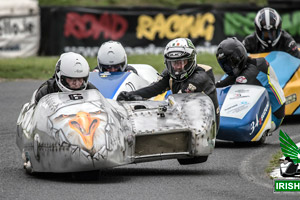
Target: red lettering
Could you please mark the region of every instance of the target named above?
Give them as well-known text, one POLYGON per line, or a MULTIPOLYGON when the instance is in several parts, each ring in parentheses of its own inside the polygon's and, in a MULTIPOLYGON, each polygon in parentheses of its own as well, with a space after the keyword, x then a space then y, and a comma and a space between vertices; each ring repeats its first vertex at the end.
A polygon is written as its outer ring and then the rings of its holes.
POLYGON ((64 29, 65 29, 64 32, 65 37, 69 37, 71 35, 75 36, 76 38, 80 38, 79 33, 78 35, 79 30, 78 30, 80 27, 80 23, 78 26, 78 21, 76 19, 80 18, 78 14, 76 13, 68 13, 66 17, 66 21, 64 29))
POLYGON ((122 17, 118 15, 112 15, 113 20, 112 21, 113 23, 111 29, 112 27, 111 35, 111 39, 116 40, 122 37, 125 33, 128 27, 128 25, 127 20, 122 17))
POLYGON ((103 35, 105 39, 108 39, 110 35, 109 32, 109 31, 111 28, 111 16, 106 13, 104 13, 104 14, 100 16, 100 20, 97 23, 96 27, 97 27, 94 34, 94 39, 100 38, 99 37, 102 31, 104 33, 103 35))
POLYGON ((128 23, 126 19, 119 15, 113 14, 103 13, 97 20, 96 15, 88 14, 81 15, 77 13, 71 12, 66 14, 66 21, 64 29, 64 34, 66 38, 72 36, 78 39, 83 39, 91 37, 95 40, 97 40, 103 32, 103 37, 106 39, 118 40, 124 35, 128 28, 128 23))

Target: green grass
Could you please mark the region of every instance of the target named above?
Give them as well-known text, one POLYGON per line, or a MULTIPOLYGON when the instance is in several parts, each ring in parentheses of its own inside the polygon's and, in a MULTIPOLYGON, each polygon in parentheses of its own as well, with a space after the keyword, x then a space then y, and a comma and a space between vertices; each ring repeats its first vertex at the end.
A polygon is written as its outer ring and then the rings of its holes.
MULTIPOLYGON (((10 59, 0 59, 0 78, 15 79, 46 79, 53 75, 54 71, 54 67, 59 57, 46 57, 41 56, 41 57, 18 58, 10 59)), ((145 0, 76 0, 78 1, 70 0, 39 0, 39 6, 89 6, 93 7, 100 6, 158 6, 171 8, 175 8, 182 4, 189 4, 193 3, 200 4, 204 3, 208 4, 212 3, 210 0, 151 0, 153 1, 145 0)), ((128 63, 137 64, 148 64, 156 68, 158 72, 162 71, 164 67, 162 55, 132 55, 128 57, 128 63)), ((198 63, 206 64, 212 66, 215 74, 223 74, 223 73, 216 60, 214 55, 206 53, 198 55, 197 59, 198 63)), ((213 3, 224 3, 245 4, 245 1, 239 0, 215 0, 213 3)), ((254 3, 261 6, 263 5, 267 5, 267 0, 250 0, 246 3, 254 3)), ((87 58, 92 70, 96 65, 96 58, 87 58)))
MULTIPOLYGON (((59 56, 53 57, 45 57, 42 56, 38 57, 19 58, 7 59, 0 59, 0 78, 13 79, 47 79, 53 75, 55 66, 59 56)), ((211 0, 151 0, 153 1, 145 0, 76 0, 78 1, 70 0, 39 0, 39 6, 90 6, 92 7, 101 6, 158 6, 171 8, 175 8, 182 4, 204 4, 202 3, 211 4, 211 0)), ((137 64, 148 64, 152 66, 160 73, 164 68, 163 55, 132 55, 128 57, 128 63, 137 64)), ((223 72, 219 66, 214 55, 206 53, 197 55, 197 62, 200 63, 212 66, 213 70, 216 75, 223 74, 223 72)), ((245 4, 245 1, 241 0, 215 0, 213 3, 224 3, 245 4)), ((254 3, 258 5, 267 5, 267 0, 250 0, 246 3, 254 3)), ((96 65, 96 58, 87 58, 92 70, 96 65)))
MULTIPOLYGON (((53 75, 56 63, 60 56, 50 57, 44 57, 42 56, 40 57, 17 58, 11 59, 0 59, 0 78, 13 79, 47 79, 53 75)), ((163 55, 132 55, 128 57, 128 63, 135 64, 148 64, 152 66, 160 73, 164 68, 164 64, 163 55)), ((198 63, 206 64, 212 66, 215 74, 223 74, 222 69, 218 65, 215 56, 211 54, 206 53, 202 54, 199 54, 197 58, 198 63)), ((89 57, 87 60, 89 64, 91 69, 92 69, 97 65, 96 58, 89 57)))
POLYGON ((269 164, 268 166, 265 170, 266 173, 269 174, 275 169, 275 168, 280 166, 280 159, 283 155, 281 150, 278 150, 272 157, 270 161, 269 160, 269 164))

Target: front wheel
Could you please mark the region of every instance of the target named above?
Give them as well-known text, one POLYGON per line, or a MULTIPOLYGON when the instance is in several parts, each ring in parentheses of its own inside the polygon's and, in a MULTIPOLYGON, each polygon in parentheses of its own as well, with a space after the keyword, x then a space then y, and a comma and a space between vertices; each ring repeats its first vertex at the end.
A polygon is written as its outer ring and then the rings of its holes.
POLYGON ((181 165, 185 165, 194 164, 206 162, 208 158, 208 156, 197 156, 192 158, 178 159, 178 161, 180 164, 181 165))

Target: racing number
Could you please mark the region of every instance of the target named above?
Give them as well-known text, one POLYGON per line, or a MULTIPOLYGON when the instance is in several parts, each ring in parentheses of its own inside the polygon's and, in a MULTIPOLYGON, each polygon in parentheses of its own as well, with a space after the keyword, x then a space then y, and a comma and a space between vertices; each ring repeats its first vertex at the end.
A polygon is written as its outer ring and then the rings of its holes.
POLYGON ((83 99, 83 96, 80 94, 70 94, 69 97, 71 100, 78 100, 83 99))
POLYGON ((251 126, 250 124, 251 128, 251 133, 248 135, 252 135, 256 127, 258 127, 259 123, 258 119, 258 115, 256 113, 256 121, 252 121, 251 126))

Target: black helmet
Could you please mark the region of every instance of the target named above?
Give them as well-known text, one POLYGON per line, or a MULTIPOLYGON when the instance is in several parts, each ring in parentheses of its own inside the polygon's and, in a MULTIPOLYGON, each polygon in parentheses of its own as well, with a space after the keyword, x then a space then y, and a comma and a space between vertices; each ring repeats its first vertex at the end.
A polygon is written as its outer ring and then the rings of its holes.
POLYGON ((247 59, 248 56, 245 48, 241 42, 237 39, 237 38, 233 37, 232 38, 228 38, 224 40, 219 44, 216 55, 219 65, 220 65, 224 72, 230 76, 237 76, 244 67, 246 63, 247 59))
POLYGON ((178 38, 169 42, 166 47, 164 51, 164 56, 165 64, 168 70, 171 77, 177 81, 183 81, 189 77, 194 71, 196 67, 196 51, 195 47, 191 41, 190 39, 184 38, 178 38), (179 63, 183 66, 180 70, 174 66, 178 64, 179 63))
POLYGON ((256 36, 263 46, 268 47, 272 47, 276 45, 281 35, 281 26, 282 22, 280 17, 279 15, 274 9, 270 8, 264 8, 259 11, 258 12, 255 18, 255 20, 256 36))

